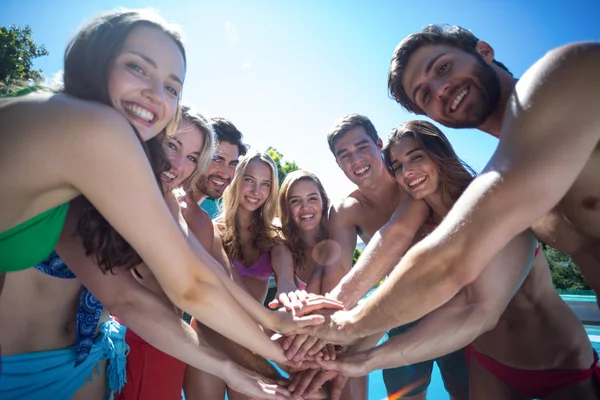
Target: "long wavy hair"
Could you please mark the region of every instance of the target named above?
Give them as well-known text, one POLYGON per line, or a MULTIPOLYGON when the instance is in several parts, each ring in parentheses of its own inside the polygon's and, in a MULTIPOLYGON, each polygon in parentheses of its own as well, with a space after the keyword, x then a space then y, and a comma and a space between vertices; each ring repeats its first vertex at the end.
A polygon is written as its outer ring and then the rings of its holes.
MULTIPOLYGON (((180 33, 174 26, 166 23, 158 13, 150 10, 120 10, 101 15, 87 22, 79 31, 68 45, 64 58, 64 86, 62 92, 81 99, 95 101, 113 107, 108 90, 108 79, 109 73, 129 33, 138 26, 147 26, 158 29, 170 37, 182 53, 185 64, 186 60, 185 51, 180 33)), ((83 214, 78 223, 77 234, 81 236, 87 256, 92 255, 103 271, 111 271, 115 267, 133 267, 142 261, 138 254, 129 244, 105 219, 87 199, 83 214)), ((178 125, 180 110, 175 118, 169 123, 164 131, 146 142, 142 141, 136 128, 131 125, 145 151, 157 180, 157 184, 160 188, 160 174, 169 168, 162 146, 164 135, 173 133, 178 125)))
POLYGON ((420 147, 430 158, 436 167, 440 177, 439 182, 439 189, 443 203, 447 208, 452 206, 475 177, 476 173, 471 167, 458 157, 446 136, 433 124, 427 121, 419 120, 412 120, 404 123, 393 130, 383 150, 384 163, 389 173, 395 178, 390 152, 391 147, 396 144, 404 137, 411 137, 418 143, 420 147))
POLYGON ((271 250, 281 239, 280 229, 274 223, 277 211, 278 180, 277 168, 274 162, 267 153, 251 152, 241 158, 231 184, 224 190, 222 212, 217 220, 222 236, 224 248, 229 258, 233 260, 243 260, 244 258, 240 226, 236 218, 241 196, 241 186, 249 164, 252 160, 258 160, 266 164, 271 169, 271 188, 268 196, 264 204, 253 212, 253 221, 252 225, 253 235, 253 241, 249 244, 261 253, 271 250))
POLYGON ((317 188, 320 196, 322 200, 323 208, 318 231, 318 239, 327 239, 329 235, 328 227, 329 225, 328 221, 329 199, 323 186, 317 176, 309 172, 302 170, 298 170, 288 174, 282 184, 279 195, 279 212, 284 240, 291 251, 293 256, 294 268, 297 271, 304 270, 308 251, 308 246, 301 236, 299 228, 291 215, 289 204, 289 198, 290 192, 296 182, 303 181, 311 181, 317 188))

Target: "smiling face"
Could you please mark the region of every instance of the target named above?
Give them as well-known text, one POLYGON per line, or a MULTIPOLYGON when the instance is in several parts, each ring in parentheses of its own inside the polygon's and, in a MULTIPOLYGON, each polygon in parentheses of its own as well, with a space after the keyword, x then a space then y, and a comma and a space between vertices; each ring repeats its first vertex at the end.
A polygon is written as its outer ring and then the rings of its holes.
POLYGON ((258 158, 249 162, 242 178, 240 189, 240 193, 239 206, 245 210, 251 212, 255 211, 264 205, 271 193, 271 187, 273 183, 273 178, 270 166, 258 158))
POLYGON ((317 229, 321 221, 323 213, 323 201, 318 187, 311 179, 301 179, 294 183, 290 189, 288 195, 288 200, 287 204, 291 218, 299 229, 304 231, 308 231, 317 229))
POLYGON ((334 153, 338 164, 349 180, 359 187, 367 187, 373 184, 385 173, 380 151, 381 149, 381 143, 376 144, 367 134, 364 127, 360 126, 357 126, 347 131, 342 137, 336 138, 333 147, 334 153))
POLYGON ((212 160, 206 173, 200 177, 197 184, 198 190, 209 197, 215 199, 221 198, 225 189, 231 182, 235 173, 235 170, 239 162, 239 147, 236 145, 223 141, 217 144, 212 160))
MULTIPOLYGON (((500 98, 500 84, 497 74, 487 61, 490 56, 482 57, 476 54, 472 54, 451 46, 443 45, 426 45, 415 51, 410 58, 402 77, 402 84, 406 93, 418 107, 434 120, 446 126, 456 128, 474 128, 483 124, 497 106, 500 98)), ((481 46, 488 46, 484 42, 480 42, 481 46)), ((491 60, 493 60, 493 51, 491 53, 491 60)))
POLYGON ((429 155, 425 152, 414 138, 406 135, 390 147, 390 160, 392 169, 396 180, 406 192, 416 199, 423 199, 435 193, 439 187, 439 172, 435 164, 429 155))
POLYGON ((171 137, 165 137, 163 144, 163 148, 171 166, 171 168, 161 174, 161 179, 164 188, 168 191, 177 187, 196 170, 198 163, 198 159, 204 144, 205 136, 196 125, 184 120, 180 125, 175 135, 171 137))
POLYGON ((147 140, 160 133, 176 115, 179 95, 182 89, 182 84, 185 73, 185 64, 182 52, 173 39, 157 28, 141 25, 132 29, 116 57, 108 75, 108 92, 114 108, 118 110, 135 126, 143 140, 147 140))

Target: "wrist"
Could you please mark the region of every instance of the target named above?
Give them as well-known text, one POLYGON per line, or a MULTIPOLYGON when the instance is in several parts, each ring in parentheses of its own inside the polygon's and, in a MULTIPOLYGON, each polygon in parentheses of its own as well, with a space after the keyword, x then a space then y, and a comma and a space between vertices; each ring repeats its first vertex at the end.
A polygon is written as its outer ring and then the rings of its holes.
POLYGON ((347 316, 343 324, 343 328, 349 336, 353 341, 361 339, 367 336, 361 328, 362 324, 362 312, 361 314, 362 307, 359 305, 346 312, 347 316))
POLYGON ((367 374, 372 372, 376 370, 383 369, 383 367, 380 367, 381 361, 382 361, 380 352, 381 352, 380 346, 376 346, 365 351, 365 355, 366 357, 364 363, 364 367, 367 372, 367 374))

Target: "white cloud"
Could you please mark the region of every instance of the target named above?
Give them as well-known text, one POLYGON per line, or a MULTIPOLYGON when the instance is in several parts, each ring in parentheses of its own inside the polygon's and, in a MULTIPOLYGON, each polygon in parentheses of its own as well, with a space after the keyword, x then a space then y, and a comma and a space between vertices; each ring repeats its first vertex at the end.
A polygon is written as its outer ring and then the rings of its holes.
POLYGON ((230 43, 237 44, 239 41, 239 34, 238 30, 236 26, 233 22, 229 21, 225 21, 225 33, 227 38, 230 43))
POLYGON ((243 62, 242 68, 244 68, 245 69, 250 67, 251 65, 251 63, 249 62, 245 62, 244 64, 243 62))
POLYGON ((265 93, 264 92, 260 92, 256 94, 256 98, 258 99, 262 99, 265 95, 265 93))
POLYGON ((49 76, 46 76, 43 81, 43 85, 49 87, 53 89, 61 89, 63 86, 63 74, 64 74, 63 70, 60 70, 49 76))

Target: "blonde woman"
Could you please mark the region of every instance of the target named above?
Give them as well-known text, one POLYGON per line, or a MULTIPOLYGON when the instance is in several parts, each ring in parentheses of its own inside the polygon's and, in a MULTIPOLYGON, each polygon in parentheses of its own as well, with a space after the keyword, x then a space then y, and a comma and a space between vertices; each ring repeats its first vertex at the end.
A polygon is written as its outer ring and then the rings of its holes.
POLYGON ((274 223, 276 217, 278 192, 277 169, 272 159, 266 153, 254 152, 248 154, 241 159, 231 184, 225 191, 223 198, 223 211, 217 222, 217 228, 220 234, 224 249, 234 268, 234 275, 256 300, 262 303, 266 296, 270 277, 275 272, 279 293, 295 293, 297 289, 294 280, 293 262, 291 252, 283 243, 280 230, 274 223))

